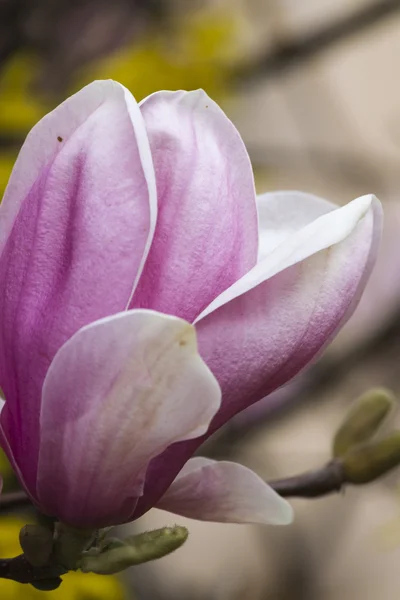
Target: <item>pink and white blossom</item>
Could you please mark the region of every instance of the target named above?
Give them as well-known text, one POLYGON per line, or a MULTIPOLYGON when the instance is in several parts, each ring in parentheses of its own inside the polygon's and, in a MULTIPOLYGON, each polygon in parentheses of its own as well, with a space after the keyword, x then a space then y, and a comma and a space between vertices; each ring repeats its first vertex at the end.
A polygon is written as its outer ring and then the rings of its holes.
POLYGON ((45 513, 75 526, 100 527, 133 520, 155 505, 188 516, 219 521, 284 523, 291 520, 291 507, 251 471, 239 465, 191 457, 204 439, 237 413, 287 382, 322 351, 355 309, 375 259, 380 232, 381 214, 379 202, 372 196, 362 196, 342 208, 308 194, 285 192, 256 196, 250 160, 237 130, 216 104, 203 92, 157 92, 138 105, 126 88, 110 80, 89 85, 41 120, 28 135, 14 168, 0 210, 0 384, 6 398, 1 413, 1 443, 31 499, 45 513))

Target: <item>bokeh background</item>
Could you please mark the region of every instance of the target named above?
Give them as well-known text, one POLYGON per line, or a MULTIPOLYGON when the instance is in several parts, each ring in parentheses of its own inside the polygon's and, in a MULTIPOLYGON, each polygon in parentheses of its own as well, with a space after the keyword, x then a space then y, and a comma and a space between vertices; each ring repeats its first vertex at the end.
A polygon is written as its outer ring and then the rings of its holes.
MULTIPOLYGON (((209 455, 241 461, 267 479, 288 476, 321 465, 329 456, 332 435, 352 400, 371 386, 384 385, 400 393, 400 1, 388 0, 41 0, 0 0, 0 198, 18 151, 28 130, 41 116, 69 94, 96 78, 114 78, 127 85, 138 100, 158 89, 204 89, 221 104, 241 132, 253 162, 258 190, 299 189, 318 194, 340 204, 373 191, 383 202, 386 216, 384 237, 378 263, 358 311, 320 361, 285 388, 238 417, 205 448, 209 455)), ((187 522, 191 535, 185 547, 172 556, 129 570, 121 580, 71 574, 60 589, 46 595, 12 582, 0 581, 0 599, 34 598, 89 600, 393 600, 400 592, 400 472, 362 489, 349 489, 337 496, 313 501, 295 500, 296 522, 289 528, 268 528, 187 522)), ((18 553, 17 535, 20 523, 14 514, 0 519, 0 557, 18 553)), ((176 517, 155 510, 130 527, 139 530, 175 523, 176 517)), ((12 477, 5 477, 10 490, 14 485, 12 477)))

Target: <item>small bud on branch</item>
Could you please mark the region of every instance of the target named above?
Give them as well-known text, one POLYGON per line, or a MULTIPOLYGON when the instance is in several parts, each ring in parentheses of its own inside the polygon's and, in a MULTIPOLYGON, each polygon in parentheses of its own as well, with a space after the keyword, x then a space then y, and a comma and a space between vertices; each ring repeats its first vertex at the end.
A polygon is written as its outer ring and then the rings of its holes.
POLYGON ((368 441, 378 430, 381 426, 383 422, 393 408, 395 401, 393 396, 389 391, 382 389, 377 389, 369 391, 357 400, 339 428, 336 433, 333 444, 333 457, 340 457, 346 454, 346 452, 355 446, 368 441))
POLYGON ((188 531, 185 527, 180 526, 168 527, 131 536, 122 541, 115 540, 110 544, 106 546, 96 554, 90 552, 84 553, 80 567, 83 572, 92 572, 105 575, 116 574, 132 566, 160 558, 172 552, 182 546, 187 539, 188 535, 188 531))

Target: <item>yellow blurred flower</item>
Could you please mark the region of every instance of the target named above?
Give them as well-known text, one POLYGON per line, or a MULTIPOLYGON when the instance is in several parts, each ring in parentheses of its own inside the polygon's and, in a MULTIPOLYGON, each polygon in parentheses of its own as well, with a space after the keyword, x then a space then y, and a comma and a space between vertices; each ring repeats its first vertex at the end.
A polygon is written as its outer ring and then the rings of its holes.
MULTIPOLYGON (((3 492, 13 491, 18 488, 18 482, 14 472, 5 454, 1 448, 0 451, 0 474, 2 478, 3 482, 3 492)), ((0 549, 1 547, 1 540, 0 542, 0 549)))
MULTIPOLYGON (((242 52, 240 19, 233 13, 228 14, 222 10, 209 9, 178 18, 166 32, 154 30, 140 43, 136 43, 118 51, 104 59, 92 64, 76 77, 73 92, 95 79, 113 78, 129 88, 138 100, 159 89, 205 89, 213 99, 221 100, 228 90, 230 67, 242 52)), ((7 64, 1 73, 0 86, 0 201, 20 146, 28 131, 53 105, 33 92, 32 82, 39 67, 38 62, 21 53, 7 64)), ((53 104, 57 104, 60 99, 54 99, 53 104)))
POLYGON ((36 122, 44 115, 48 108, 30 89, 30 85, 37 66, 32 59, 21 53, 8 63, 2 72, 0 83, 0 130, 1 134, 21 135, 25 136, 27 132, 32 126, 36 122))
POLYGON ((228 88, 228 80, 231 64, 239 53, 240 45, 240 28, 238 19, 220 11, 209 10, 193 15, 182 17, 168 33, 159 32, 146 39, 139 45, 133 45, 110 56, 96 65, 94 69, 84 75, 79 84, 83 84, 97 78, 112 78, 122 83, 129 88, 138 100, 160 89, 191 89, 204 88, 213 99, 221 98, 228 88))
POLYGON ((47 112, 50 107, 36 97, 29 89, 34 65, 27 57, 21 54, 7 64, 2 73, 0 85, 0 200, 6 185, 21 144, 27 133, 36 122, 47 112))
MULTIPOLYGON (((64 576, 62 585, 56 590, 49 592, 42 592, 29 585, 25 585, 0 578, 0 596, 1 600, 57 600, 126 600, 126 595, 123 587, 116 577, 101 576, 92 574, 85 574, 78 572, 71 572, 64 576)), ((2 517, 0 521, 0 556, 9 558, 21 553, 18 538, 19 531, 26 522, 19 519, 10 517, 2 517)))

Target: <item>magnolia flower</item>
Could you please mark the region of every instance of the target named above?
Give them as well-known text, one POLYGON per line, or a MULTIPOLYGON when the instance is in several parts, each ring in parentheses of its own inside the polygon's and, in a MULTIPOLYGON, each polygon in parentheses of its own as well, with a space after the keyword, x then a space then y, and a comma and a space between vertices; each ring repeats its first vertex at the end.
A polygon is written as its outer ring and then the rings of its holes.
POLYGON ((154 506, 195 518, 220 521, 285 523, 291 519, 291 507, 249 469, 231 463, 191 457, 203 440, 234 415, 285 383, 316 357, 354 310, 374 262, 380 230, 380 207, 373 195, 359 198, 342 208, 308 194, 279 192, 256 197, 250 161, 239 134, 218 106, 203 92, 158 92, 138 105, 128 91, 118 83, 96 81, 66 101, 37 124, 27 137, 14 168, 0 210, 0 384, 6 398, 1 414, 1 443, 28 494, 41 511, 74 526, 101 527, 133 520, 154 506))

